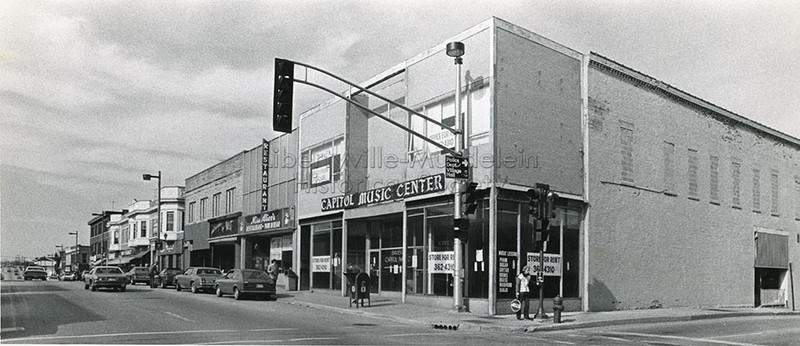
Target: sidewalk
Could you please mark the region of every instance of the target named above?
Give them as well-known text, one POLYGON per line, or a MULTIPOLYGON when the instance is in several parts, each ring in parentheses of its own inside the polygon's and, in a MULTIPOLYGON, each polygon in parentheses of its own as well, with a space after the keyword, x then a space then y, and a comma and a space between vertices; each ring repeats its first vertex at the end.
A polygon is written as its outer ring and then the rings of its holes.
POLYGON ((800 311, 793 312, 790 308, 709 308, 705 309, 677 308, 617 311, 606 312, 572 312, 562 313, 562 323, 554 324, 552 311, 547 312, 548 320, 517 320, 515 315, 482 316, 470 313, 459 313, 453 310, 403 303, 386 297, 372 296, 371 306, 357 307, 349 307, 348 297, 342 297, 338 291, 323 290, 305 291, 286 291, 278 286, 278 302, 318 309, 323 309, 349 315, 357 315, 396 321, 402 323, 427 325, 433 328, 456 330, 509 332, 535 332, 645 323, 674 322, 708 319, 763 315, 787 315, 800 316, 800 311))

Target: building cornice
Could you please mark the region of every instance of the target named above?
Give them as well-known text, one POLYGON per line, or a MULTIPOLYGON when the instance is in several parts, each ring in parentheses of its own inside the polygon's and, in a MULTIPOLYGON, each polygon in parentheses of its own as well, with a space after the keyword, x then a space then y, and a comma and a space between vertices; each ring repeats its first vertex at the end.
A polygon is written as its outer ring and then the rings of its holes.
POLYGON ((710 111, 753 129, 794 145, 800 147, 800 139, 794 137, 739 115, 679 89, 645 74, 630 68, 594 52, 590 52, 590 66, 593 63, 614 71, 667 94, 683 101, 710 111))

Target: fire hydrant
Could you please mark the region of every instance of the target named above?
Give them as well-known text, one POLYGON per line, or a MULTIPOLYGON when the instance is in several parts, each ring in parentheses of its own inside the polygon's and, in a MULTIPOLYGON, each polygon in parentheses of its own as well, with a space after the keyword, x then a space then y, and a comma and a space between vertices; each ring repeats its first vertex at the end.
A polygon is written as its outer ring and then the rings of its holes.
POLYGON ((554 323, 561 323, 561 313, 564 309, 563 302, 563 298, 559 296, 556 296, 553 301, 554 321, 554 323))

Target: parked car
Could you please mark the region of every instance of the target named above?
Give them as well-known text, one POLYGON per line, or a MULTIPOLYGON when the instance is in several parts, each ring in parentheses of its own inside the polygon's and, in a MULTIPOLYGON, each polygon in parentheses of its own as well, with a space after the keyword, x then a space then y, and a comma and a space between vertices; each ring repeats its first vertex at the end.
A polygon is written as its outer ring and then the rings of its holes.
POLYGON ((225 294, 232 294, 236 300, 242 299, 245 295, 249 295, 272 300, 276 300, 276 289, 274 280, 267 275, 264 271, 255 269, 234 269, 227 272, 223 277, 216 280, 215 287, 216 294, 219 298, 225 294))
POLYGON ((68 270, 64 270, 61 274, 59 274, 58 280, 61 281, 73 281, 75 278, 75 273, 72 272, 68 270))
POLYGON ((174 280, 175 276, 183 273, 182 269, 176 268, 167 268, 162 270, 159 274, 154 277, 155 286, 160 286, 161 288, 165 288, 174 284, 174 280))
POLYGON ((216 268, 206 267, 190 267, 182 274, 175 276, 174 281, 177 291, 180 291, 184 288, 190 288, 193 294, 202 291, 213 291, 215 281, 222 276, 221 270, 216 268))
POLYGON ((119 267, 111 266, 100 266, 95 267, 84 276, 84 289, 90 289, 95 292, 97 288, 103 287, 107 288, 111 288, 115 291, 118 289, 125 293, 128 281, 126 275, 119 267))
POLYGON ((48 275, 44 267, 36 266, 30 266, 25 269, 23 275, 25 280, 30 280, 37 279, 45 281, 48 275))
POLYGON ((133 267, 125 274, 127 277, 131 285, 135 285, 137 283, 144 283, 150 286, 149 269, 150 268, 142 266, 137 267, 133 267))

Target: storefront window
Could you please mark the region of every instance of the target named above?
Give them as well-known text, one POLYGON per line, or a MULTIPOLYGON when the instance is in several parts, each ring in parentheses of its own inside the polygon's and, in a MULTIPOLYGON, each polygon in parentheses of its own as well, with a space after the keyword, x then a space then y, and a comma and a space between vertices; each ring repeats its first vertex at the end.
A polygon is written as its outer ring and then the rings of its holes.
MULTIPOLYGON (((453 226, 452 205, 446 205, 429 208, 427 208, 427 228, 429 240, 429 251, 433 252, 437 255, 447 255, 452 256, 454 240, 453 239, 453 226)), ((452 268, 447 268, 441 270, 429 267, 428 270, 429 283, 427 293, 432 295, 451 296, 453 291, 452 282, 452 268)))
POLYGON ((563 234, 563 254, 562 258, 563 284, 563 292, 562 296, 565 298, 575 298, 579 297, 580 259, 579 255, 580 251, 580 224, 582 217, 581 212, 576 210, 566 210, 563 234))
POLYGON ((497 211, 497 247, 498 251, 497 272, 497 299, 511 299, 515 298, 515 278, 518 273, 518 252, 517 247, 518 225, 518 216, 519 204, 513 202, 499 201, 497 211))
POLYGON ((468 284, 467 293, 468 297, 475 298, 488 298, 488 279, 489 239, 489 217, 488 200, 483 200, 479 202, 475 215, 476 219, 470 221, 469 230, 469 239, 467 243, 467 251, 465 255, 467 259, 467 264, 465 269, 468 284))
POLYGON ((330 223, 312 224, 313 232, 312 259, 311 264, 312 278, 313 288, 330 288, 331 284, 331 232, 330 223))
POLYGON ((408 232, 408 250, 406 267, 407 293, 423 294, 424 290, 425 266, 426 263, 424 253, 424 215, 422 210, 417 210, 413 211, 409 211, 407 224, 408 232))

